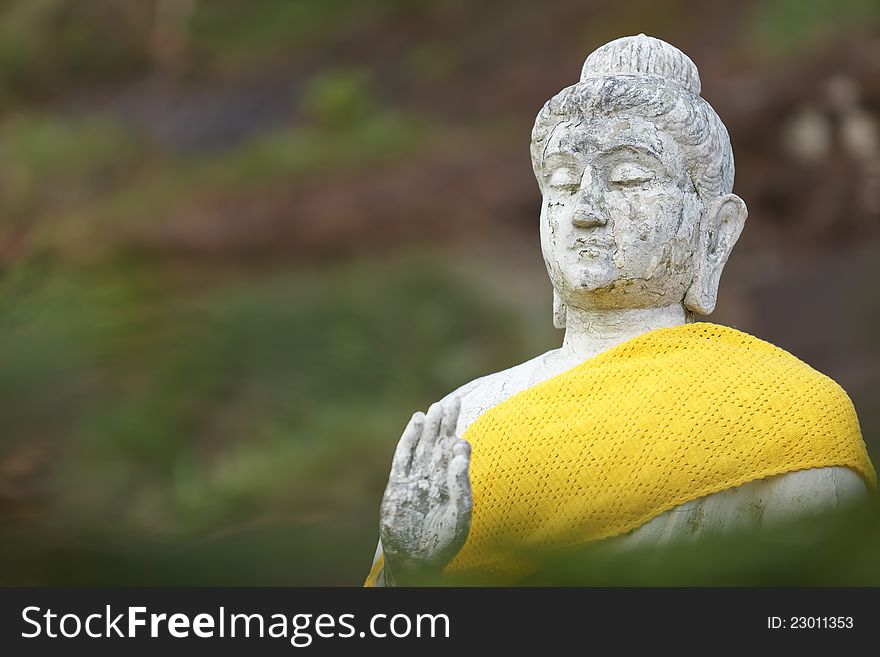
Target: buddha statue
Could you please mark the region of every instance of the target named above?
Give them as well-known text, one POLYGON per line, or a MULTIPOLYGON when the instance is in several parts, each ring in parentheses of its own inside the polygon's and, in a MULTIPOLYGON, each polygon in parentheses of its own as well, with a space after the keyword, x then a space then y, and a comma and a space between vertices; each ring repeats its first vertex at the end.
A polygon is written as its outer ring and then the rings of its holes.
POLYGON ((422 573, 519 572, 517 549, 579 546, 601 540, 626 545, 669 542, 740 529, 757 528, 864 498, 877 483, 850 399, 836 383, 778 347, 735 329, 694 320, 714 310, 721 273, 748 217, 745 203, 733 193, 734 159, 726 127, 702 96, 697 68, 683 52, 663 41, 640 34, 611 41, 587 56, 579 82, 560 91, 541 108, 532 131, 531 158, 543 199, 540 216, 541 248, 553 290, 553 321, 566 331, 561 346, 513 367, 469 382, 410 419, 397 445, 380 510, 380 541, 366 585, 403 585, 422 573))

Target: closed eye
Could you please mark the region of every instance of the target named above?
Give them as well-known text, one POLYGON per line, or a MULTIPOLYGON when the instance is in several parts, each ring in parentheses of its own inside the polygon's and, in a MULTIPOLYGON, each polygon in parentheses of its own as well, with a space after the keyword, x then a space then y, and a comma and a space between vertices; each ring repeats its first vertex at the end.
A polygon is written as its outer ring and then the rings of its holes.
POLYGON ((573 192, 580 187, 581 179, 577 172, 571 168, 567 167, 558 167, 552 171, 547 180, 547 184, 549 188, 573 192))
POLYGON ((634 186, 646 183, 654 180, 656 176, 654 171, 649 168, 642 165, 630 162, 621 162, 613 166, 609 172, 608 179, 611 183, 621 186, 634 186))

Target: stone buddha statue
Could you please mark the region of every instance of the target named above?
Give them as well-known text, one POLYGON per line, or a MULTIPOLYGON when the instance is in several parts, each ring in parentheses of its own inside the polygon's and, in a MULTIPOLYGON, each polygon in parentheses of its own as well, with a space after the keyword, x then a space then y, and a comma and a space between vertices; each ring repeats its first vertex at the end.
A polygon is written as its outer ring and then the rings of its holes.
POLYGON ((541 248, 553 289, 553 321, 566 332, 561 346, 513 367, 467 383, 410 419, 397 446, 380 510, 380 540, 367 585, 400 585, 421 572, 518 572, 518 549, 578 546, 601 540, 627 545, 688 540, 704 534, 759 527, 839 506, 865 496, 877 481, 850 400, 838 385, 787 352, 746 333, 693 319, 713 312, 721 273, 748 217, 745 203, 733 193, 734 159, 725 125, 701 95, 698 69, 685 54, 662 40, 641 35, 614 40, 588 55, 577 83, 560 91, 541 108, 532 131, 531 158, 543 199, 540 216, 541 248))

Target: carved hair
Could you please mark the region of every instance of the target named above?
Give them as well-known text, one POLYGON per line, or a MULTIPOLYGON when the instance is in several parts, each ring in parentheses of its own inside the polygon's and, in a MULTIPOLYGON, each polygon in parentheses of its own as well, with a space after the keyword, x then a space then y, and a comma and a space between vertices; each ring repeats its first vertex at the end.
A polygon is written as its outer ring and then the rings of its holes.
POLYGON ((714 110, 700 95, 700 80, 696 66, 683 52, 663 41, 642 34, 615 40, 597 49, 585 61, 579 82, 562 90, 548 101, 538 114, 532 134, 531 149, 533 168, 541 186, 544 151, 555 127, 565 121, 623 114, 640 116, 650 120, 671 134, 685 153, 688 171, 700 197, 707 203, 714 197, 732 192, 734 173, 734 159, 727 130, 714 110))

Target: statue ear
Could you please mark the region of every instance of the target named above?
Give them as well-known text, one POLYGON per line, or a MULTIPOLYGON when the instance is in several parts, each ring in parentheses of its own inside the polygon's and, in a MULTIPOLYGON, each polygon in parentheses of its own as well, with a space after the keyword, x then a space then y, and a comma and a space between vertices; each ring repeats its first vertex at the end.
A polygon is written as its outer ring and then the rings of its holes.
POLYGON ((555 328, 562 329, 566 327, 566 307, 555 287, 553 290, 553 323, 555 328))
POLYGON ((723 268, 744 226, 747 216, 746 204, 736 194, 726 194, 715 199, 710 203, 700 228, 700 235, 697 250, 694 256, 694 276, 683 302, 687 309, 697 314, 708 315, 715 309, 718 287, 723 268))

